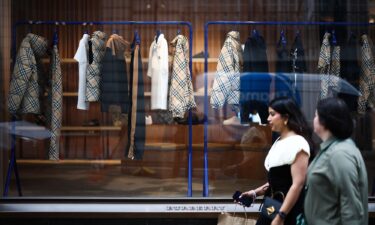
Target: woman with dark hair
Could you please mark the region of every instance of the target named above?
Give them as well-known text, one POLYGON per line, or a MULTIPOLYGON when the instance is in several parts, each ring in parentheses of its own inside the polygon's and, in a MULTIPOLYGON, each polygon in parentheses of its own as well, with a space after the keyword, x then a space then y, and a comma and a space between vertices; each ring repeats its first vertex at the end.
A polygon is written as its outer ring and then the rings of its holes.
POLYGON ((305 212, 305 217, 309 225, 328 225, 349 224, 368 225, 368 184, 366 168, 360 152, 350 137, 353 131, 353 122, 348 108, 343 100, 336 98, 327 98, 319 101, 316 110, 314 120, 314 131, 323 141, 320 146, 320 150, 317 156, 312 162, 308 168, 304 208, 305 212))
POLYGON ((261 195, 270 196, 281 192, 284 197, 279 199, 282 203, 280 210, 274 219, 271 220, 261 215, 257 221, 257 225, 270 224, 274 225, 279 224, 285 224, 289 225, 296 224, 296 218, 303 210, 303 201, 304 197, 301 193, 305 183, 305 179, 312 145, 311 136, 312 132, 308 125, 304 116, 298 106, 292 99, 283 97, 275 99, 270 102, 268 110, 269 112, 268 121, 272 131, 277 132, 281 135, 273 144, 265 160, 264 166, 268 172, 268 182, 260 187, 243 193, 241 197, 246 196, 255 197, 261 195))

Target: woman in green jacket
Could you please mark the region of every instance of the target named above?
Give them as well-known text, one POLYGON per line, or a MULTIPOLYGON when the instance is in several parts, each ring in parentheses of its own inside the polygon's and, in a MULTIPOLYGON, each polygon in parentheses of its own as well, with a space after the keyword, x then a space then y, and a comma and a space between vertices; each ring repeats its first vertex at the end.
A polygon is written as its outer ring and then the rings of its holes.
POLYGON ((353 130, 353 122, 348 108, 343 100, 336 98, 326 98, 318 102, 314 120, 314 131, 322 140, 320 151, 308 168, 304 208, 307 224, 312 225, 344 225, 348 224, 363 225, 368 225, 368 184, 366 168, 360 152, 351 138, 353 130))

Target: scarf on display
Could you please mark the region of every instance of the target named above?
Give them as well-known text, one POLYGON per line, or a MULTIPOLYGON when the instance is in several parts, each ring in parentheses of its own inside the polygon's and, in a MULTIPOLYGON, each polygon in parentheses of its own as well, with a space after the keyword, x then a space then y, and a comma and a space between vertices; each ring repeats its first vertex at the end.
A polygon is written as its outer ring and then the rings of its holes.
POLYGON ((133 48, 130 69, 130 88, 129 92, 131 96, 130 99, 130 104, 128 120, 128 143, 125 152, 125 156, 132 159, 142 159, 144 150, 146 129, 145 128, 145 117, 144 94, 144 87, 142 69, 142 61, 140 53, 140 47, 136 40, 133 44, 133 48))
POLYGON ((59 149, 60 131, 62 123, 63 98, 62 77, 60 60, 57 45, 54 45, 53 48, 50 60, 51 64, 50 66, 51 78, 51 86, 49 96, 49 105, 51 108, 50 112, 52 113, 48 116, 51 133, 50 146, 48 155, 50 160, 59 160, 59 149))

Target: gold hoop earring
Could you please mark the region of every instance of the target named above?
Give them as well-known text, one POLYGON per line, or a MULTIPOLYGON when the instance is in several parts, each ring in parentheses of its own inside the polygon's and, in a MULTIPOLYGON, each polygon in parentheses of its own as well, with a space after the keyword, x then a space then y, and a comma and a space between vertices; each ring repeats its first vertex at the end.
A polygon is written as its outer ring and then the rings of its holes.
POLYGON ((287 125, 287 121, 284 121, 284 125, 287 125))

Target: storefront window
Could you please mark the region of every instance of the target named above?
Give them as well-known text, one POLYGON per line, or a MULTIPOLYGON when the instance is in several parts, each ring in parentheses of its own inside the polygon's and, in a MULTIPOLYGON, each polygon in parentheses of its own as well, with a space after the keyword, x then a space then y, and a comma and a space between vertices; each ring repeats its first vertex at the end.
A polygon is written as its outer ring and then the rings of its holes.
MULTIPOLYGON (((373 1, 292 1, 287 3, 279 1, 152 1, 148 0, 130 1, 105 0, 83 1, 17 1, 2 0, 1 41, 1 105, 0 142, 2 169, 1 183, 4 196, 46 197, 137 197, 141 198, 166 197, 217 197, 230 198, 235 190, 245 191, 265 183, 267 179, 264 161, 270 147, 277 137, 267 123, 269 100, 285 94, 297 100, 311 127, 317 101, 323 94, 321 74, 339 77, 327 90, 327 94, 339 95, 350 107, 355 123, 353 139, 360 149, 367 166, 369 195, 374 195, 374 136, 373 131, 374 83, 372 75, 375 68, 373 61, 365 69, 361 47, 364 34, 370 44, 375 34, 373 1), (239 80, 229 80, 237 85, 238 94, 220 99, 212 99, 213 86, 221 68, 224 73, 237 73, 239 80), (322 44, 326 34, 330 36, 330 49, 341 48, 341 52, 329 59, 328 72, 321 68, 322 44), (229 61, 221 58, 228 36, 237 41, 236 50, 229 61), (233 72, 224 68, 223 63, 231 67, 233 72)), ((317 145, 320 139, 313 137, 317 145)))

